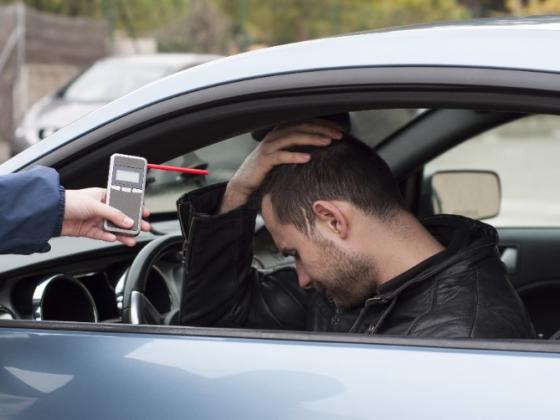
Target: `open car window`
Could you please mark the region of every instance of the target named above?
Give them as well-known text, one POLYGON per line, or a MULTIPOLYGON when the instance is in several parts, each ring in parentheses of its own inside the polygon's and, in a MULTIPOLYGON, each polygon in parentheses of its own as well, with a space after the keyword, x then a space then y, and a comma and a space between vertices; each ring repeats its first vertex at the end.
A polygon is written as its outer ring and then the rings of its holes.
POLYGON ((501 204, 498 214, 484 221, 496 227, 545 227, 549 226, 560 227, 560 190, 557 185, 560 174, 556 160, 560 152, 560 117, 551 115, 534 115, 519 119, 483 133, 456 146, 425 165, 425 173, 431 174, 441 171, 476 170, 493 171, 498 175, 501 187, 501 204))
POLYGON ((204 169, 209 171, 209 176, 188 175, 171 172, 149 170, 147 177, 147 183, 145 197, 145 205, 153 213, 176 212, 176 199, 185 193, 201 187, 229 180, 248 154, 252 151, 256 144, 249 134, 245 134, 199 149, 194 152, 188 153, 166 162, 167 165, 204 169))
MULTIPOLYGON (((171 165, 209 169, 209 176, 185 176, 171 172, 151 171, 148 176, 146 206, 154 213, 167 213, 174 219, 177 199, 187 192, 209 185, 228 181, 246 157, 257 145, 249 132, 213 144, 179 156, 166 162, 171 165)), ((49 274, 67 273, 88 290, 97 308, 97 322, 120 322, 122 309, 121 302, 127 273, 137 253, 123 251, 110 256, 92 253, 91 262, 86 268, 60 262, 60 267, 48 266, 49 274)), ((546 133, 546 144, 554 144, 558 117, 544 116, 526 117, 489 131, 464 142, 426 165, 426 174, 442 169, 497 169, 486 165, 479 155, 484 153, 472 145, 494 146, 495 156, 499 156, 505 142, 522 143, 527 147, 540 142, 531 138, 523 142, 516 140, 527 132, 527 128, 537 128, 537 133, 546 133), (461 164, 470 161, 470 166, 461 164)), ((408 130, 431 116, 422 109, 387 109, 351 112, 352 134, 373 148, 405 131, 400 129, 406 126, 408 130)), ((154 266, 148 276, 145 293, 148 299, 161 314, 179 306, 182 277, 182 261, 179 254, 182 244, 180 234, 175 244, 154 266)), ((13 278, 7 288, 14 299, 14 305, 5 306, 15 318, 33 319, 32 300, 34 289, 44 281, 48 274, 46 270, 42 273, 36 271, 20 278, 13 278)), ((253 246, 253 266, 260 269, 269 270, 293 265, 293 260, 279 252, 266 228, 256 230, 253 246)), ((536 275, 512 279, 516 288, 535 283, 536 275)), ((557 326, 555 320, 543 329, 542 337, 550 337, 557 326)), ((144 246, 158 239, 156 235, 144 242, 144 246)), ((172 232, 162 228, 156 222, 155 227, 161 232, 172 232)), ((71 244, 68 238, 58 238, 60 242, 71 244)), ((180 233, 174 220, 173 233, 180 233)), ((257 220, 257 227, 262 227, 262 220, 257 220)), ((516 191, 516 183, 512 183, 512 191, 516 191)), ((63 288, 73 282, 64 281, 63 288)), ((402 153, 408 152, 404 147, 402 153)), ((74 319, 65 318, 68 322, 74 319)), ((523 152, 517 151, 521 157, 523 152)))

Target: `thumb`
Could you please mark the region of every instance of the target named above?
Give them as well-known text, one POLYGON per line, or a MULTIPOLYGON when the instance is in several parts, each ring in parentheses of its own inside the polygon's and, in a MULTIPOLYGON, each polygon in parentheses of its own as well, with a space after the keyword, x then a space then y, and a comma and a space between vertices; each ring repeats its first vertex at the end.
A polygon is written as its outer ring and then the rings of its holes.
POLYGON ((96 202, 93 210, 96 215, 108 220, 114 224, 123 228, 129 228, 135 223, 132 219, 119 210, 109 206, 100 202, 96 202))

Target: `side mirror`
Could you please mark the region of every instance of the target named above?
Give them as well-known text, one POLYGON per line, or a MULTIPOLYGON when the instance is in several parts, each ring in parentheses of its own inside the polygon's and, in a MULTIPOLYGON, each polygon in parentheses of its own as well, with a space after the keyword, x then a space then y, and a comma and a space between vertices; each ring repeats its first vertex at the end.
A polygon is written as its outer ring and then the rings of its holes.
POLYGON ((460 171, 442 171, 434 173, 430 180, 432 205, 434 214, 444 213, 449 214, 457 214, 479 220, 494 217, 499 214, 501 201, 501 189, 500 180, 496 172, 488 171, 462 170, 460 171))

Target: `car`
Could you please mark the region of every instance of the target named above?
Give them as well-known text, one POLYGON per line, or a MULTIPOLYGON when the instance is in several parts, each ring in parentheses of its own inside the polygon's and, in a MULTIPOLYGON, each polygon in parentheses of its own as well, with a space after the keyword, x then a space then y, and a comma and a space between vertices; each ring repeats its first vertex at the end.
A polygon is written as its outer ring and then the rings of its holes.
MULTIPOLYGON (((556 158, 560 142, 560 62, 554 53, 560 41, 560 16, 479 20, 388 29, 274 47, 216 60, 172 75, 124 96, 71 124, 0 165, 0 175, 19 172, 38 164, 55 167, 67 189, 106 184, 110 156, 115 152, 141 156, 154 164, 175 160, 210 169, 210 177, 181 177, 148 184, 145 203, 153 210, 153 231, 139 236, 137 248, 73 238, 53 238, 50 253, 0 257, 0 341, 2 368, 0 375, 0 417, 8 419, 61 418, 241 418, 245 419, 480 418, 556 418, 556 385, 560 376, 559 313, 560 287, 560 199, 556 158), (249 133, 257 129, 342 112, 350 113, 353 133, 375 149, 391 167, 411 211, 419 217, 446 211, 483 219, 498 228, 501 255, 511 280, 528 309, 539 338, 531 340, 434 339, 308 332, 195 327, 175 325, 183 274, 182 239, 174 203, 181 194, 209 183, 226 181, 254 145, 249 133)), ((255 266, 266 269, 291 263, 278 253, 265 227, 258 221, 254 238, 255 266)))
POLYGON ((97 61, 87 68, 72 80, 53 94, 40 99, 32 105, 16 128, 12 139, 11 150, 13 156, 28 147, 42 140, 73 121, 102 106, 146 84, 173 73, 221 57, 213 54, 159 53, 109 57, 97 61))

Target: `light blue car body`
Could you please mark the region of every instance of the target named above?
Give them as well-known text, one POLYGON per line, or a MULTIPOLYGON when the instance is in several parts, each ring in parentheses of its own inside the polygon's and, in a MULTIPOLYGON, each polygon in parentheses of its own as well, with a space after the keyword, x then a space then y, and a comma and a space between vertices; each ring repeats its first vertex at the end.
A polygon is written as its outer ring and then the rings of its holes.
POLYGON ((557 392, 560 373, 560 360, 557 354, 447 349, 412 346, 314 342, 291 340, 169 336, 155 334, 71 332, 15 329, 1 331, 0 417, 4 419, 179 419, 372 419, 502 419, 557 418, 557 392))
MULTIPOLYGON (((249 419, 499 419, 558 418, 557 395, 560 388, 560 360, 556 347, 534 347, 529 343, 494 342, 488 345, 457 341, 417 341, 379 338, 372 341, 342 335, 253 333, 231 330, 161 327, 130 327, 128 332, 117 326, 51 325, 48 329, 18 326, 17 322, 0 325, 0 419, 216 419, 220 418, 249 419)), ((391 30, 311 41, 243 54, 211 62, 152 83, 88 115, 0 166, 0 173, 14 172, 32 164, 35 160, 93 130, 143 107, 189 92, 240 80, 321 69, 396 66, 459 66, 515 69, 559 73, 560 17, 538 19, 481 21, 391 30)))

